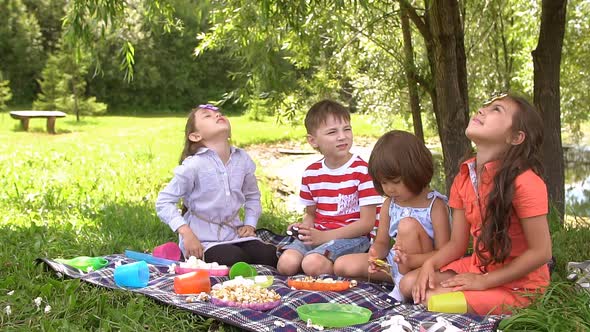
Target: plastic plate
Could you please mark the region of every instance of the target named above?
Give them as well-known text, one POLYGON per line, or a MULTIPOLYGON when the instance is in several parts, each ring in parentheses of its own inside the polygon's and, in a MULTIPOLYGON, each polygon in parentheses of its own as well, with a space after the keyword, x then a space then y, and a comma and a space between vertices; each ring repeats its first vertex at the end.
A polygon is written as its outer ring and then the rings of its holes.
POLYGON ((334 282, 308 281, 303 281, 296 278, 291 278, 286 281, 289 287, 301 290, 324 291, 342 291, 346 290, 350 288, 350 281, 342 280, 337 280, 334 282))
POLYGON ((229 272, 229 268, 211 269, 187 268, 179 267, 181 266, 176 266, 175 269, 175 273, 178 274, 183 274, 191 272, 195 272, 200 270, 204 270, 208 272, 210 276, 227 276, 229 272))
POLYGON ((316 303, 299 306, 297 312, 301 320, 306 321, 311 318, 312 323, 326 327, 343 327, 352 325, 361 324, 368 322, 372 314, 370 310, 366 308, 354 305, 347 304, 327 303, 316 303))

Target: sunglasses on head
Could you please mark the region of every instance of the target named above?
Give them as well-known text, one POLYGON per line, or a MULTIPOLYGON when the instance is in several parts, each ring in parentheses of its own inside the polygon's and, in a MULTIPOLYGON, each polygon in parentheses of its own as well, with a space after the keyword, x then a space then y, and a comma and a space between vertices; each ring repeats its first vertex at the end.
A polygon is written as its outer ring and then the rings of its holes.
POLYGON ((213 111, 219 111, 219 108, 210 104, 202 104, 197 106, 198 109, 205 109, 213 111))
POLYGON ((487 100, 483 102, 483 106, 487 106, 491 104, 491 103, 495 101, 503 98, 508 96, 508 93, 504 92, 493 92, 487 100))

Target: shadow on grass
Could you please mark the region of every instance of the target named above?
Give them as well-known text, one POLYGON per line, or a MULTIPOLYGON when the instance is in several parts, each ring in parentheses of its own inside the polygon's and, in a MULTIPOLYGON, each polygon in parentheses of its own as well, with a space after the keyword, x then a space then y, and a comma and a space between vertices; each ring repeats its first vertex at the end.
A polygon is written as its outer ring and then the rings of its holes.
POLYGON ((52 136, 63 134, 68 134, 72 132, 71 130, 65 129, 61 129, 57 127, 57 123, 55 129, 56 133, 54 134, 48 133, 46 127, 43 123, 43 126, 35 126, 37 125, 33 126, 32 127, 30 123, 28 130, 25 131, 20 125, 14 125, 11 130, 14 132, 32 133, 39 134, 44 134, 52 136))

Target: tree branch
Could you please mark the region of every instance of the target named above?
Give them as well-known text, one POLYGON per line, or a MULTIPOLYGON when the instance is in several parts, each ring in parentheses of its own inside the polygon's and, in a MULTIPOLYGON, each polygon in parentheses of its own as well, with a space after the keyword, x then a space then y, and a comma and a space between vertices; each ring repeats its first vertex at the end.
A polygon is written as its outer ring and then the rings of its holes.
POLYGON ((406 11, 406 12, 425 40, 431 40, 431 35, 429 29, 424 20, 421 16, 420 17, 413 6, 406 0, 398 0, 400 4, 406 11))

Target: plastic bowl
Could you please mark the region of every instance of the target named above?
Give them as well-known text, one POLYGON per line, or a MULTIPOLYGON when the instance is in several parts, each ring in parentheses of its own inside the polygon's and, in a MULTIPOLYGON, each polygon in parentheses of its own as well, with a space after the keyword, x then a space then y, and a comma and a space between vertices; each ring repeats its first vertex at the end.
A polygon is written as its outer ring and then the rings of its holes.
POLYGON ((231 268, 230 267, 229 275, 230 279, 233 279, 237 277, 237 276, 241 276, 245 278, 248 277, 253 277, 257 276, 257 270, 251 265, 247 263, 243 262, 238 262, 234 264, 233 264, 231 268))
POLYGON ((347 304, 327 303, 315 303, 300 306, 296 309, 300 319, 305 322, 309 319, 311 319, 312 323, 326 327, 344 327, 352 325, 361 324, 368 322, 372 314, 370 310, 366 308, 354 305, 347 304))
POLYGON ((261 276, 251 277, 244 278, 246 279, 253 280, 257 286, 264 288, 267 288, 273 284, 274 280, 274 276, 260 275, 261 276))
POLYGON ((229 268, 211 269, 190 268, 184 268, 176 265, 175 269, 175 273, 178 274, 184 274, 192 272, 197 272, 202 270, 208 272, 210 276, 227 276, 229 272, 229 268))

